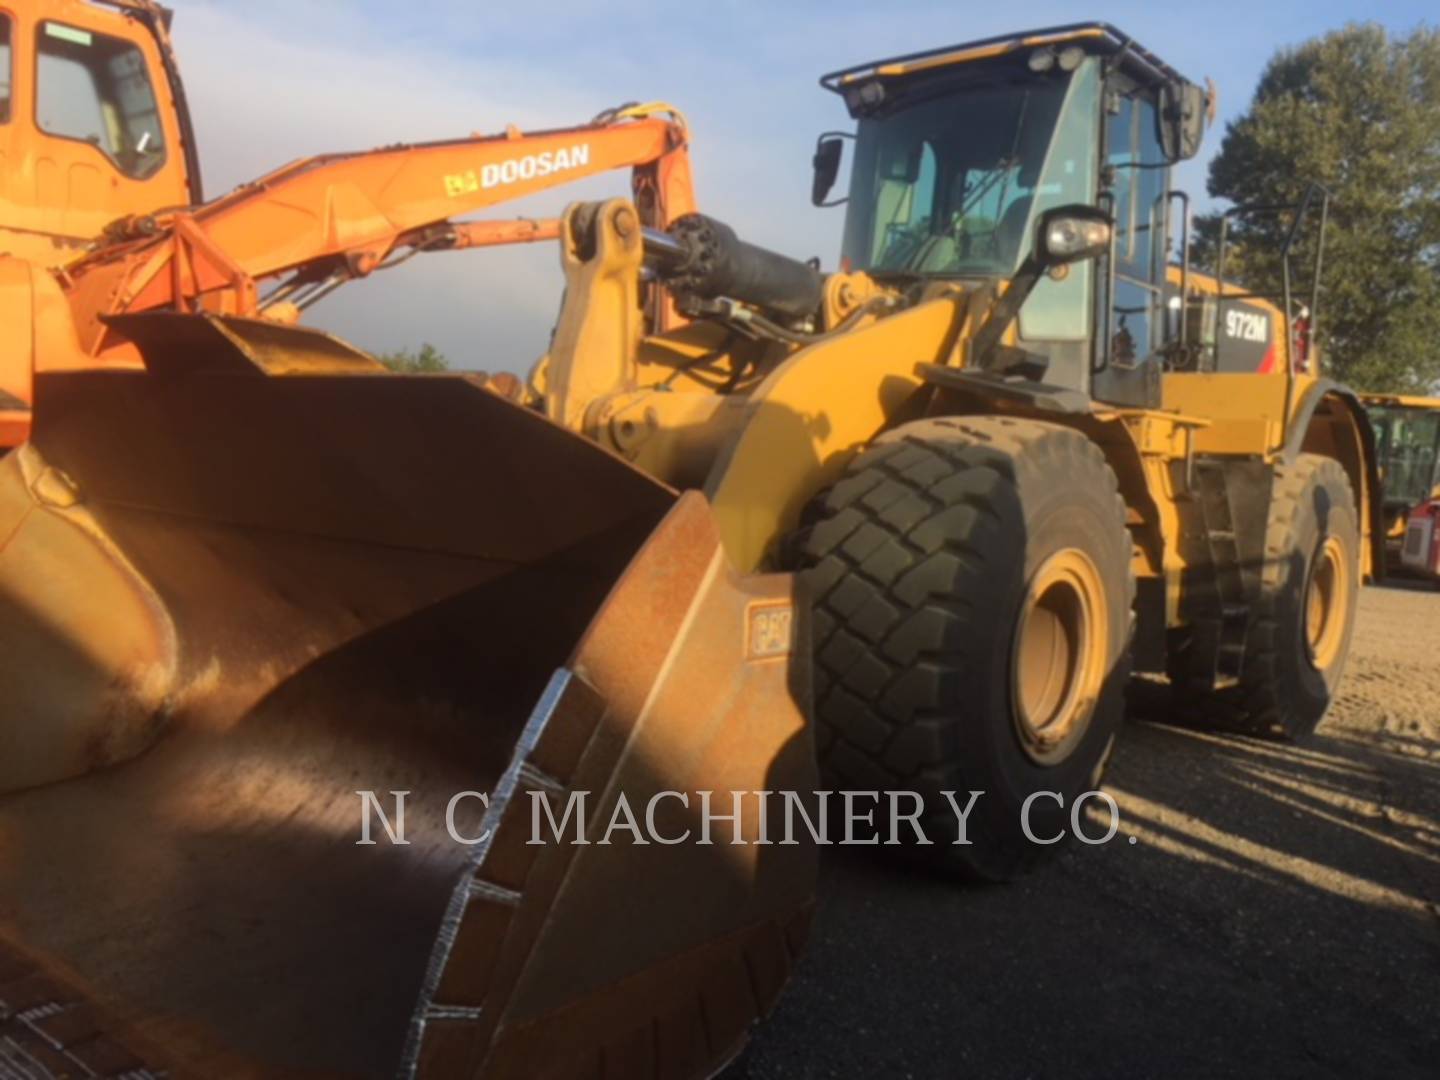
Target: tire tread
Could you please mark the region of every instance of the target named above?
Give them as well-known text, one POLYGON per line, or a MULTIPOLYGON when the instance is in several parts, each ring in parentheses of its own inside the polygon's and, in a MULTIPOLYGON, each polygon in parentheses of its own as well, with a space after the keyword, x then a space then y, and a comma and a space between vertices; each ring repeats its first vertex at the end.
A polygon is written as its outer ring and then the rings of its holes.
MULTIPOLYGON (((790 546, 793 568, 802 571, 812 595, 817 676, 816 708, 822 769, 833 783, 895 789, 923 782, 935 789, 969 789, 952 730, 962 671, 970 661, 965 649, 978 616, 973 598, 952 588, 954 581, 983 581, 1002 546, 1013 543, 997 505, 997 493, 1020 486, 1022 471, 1038 469, 1051 476, 1088 478, 1104 490, 1114 528, 1130 551, 1125 506, 1114 474, 1099 447, 1074 429, 1036 421, 986 417, 934 419, 907 425, 856 457, 844 477, 812 501, 790 546), (850 541, 863 531, 867 539, 857 546, 850 541)), ((1029 844, 1011 854, 1010 866, 986 868, 979 876, 1009 878, 1045 856, 1050 849, 1029 844)), ((1133 574, 1127 573, 1124 592, 1127 618, 1136 594, 1133 574)), ((1128 648, 1118 677, 1128 679, 1128 648)))

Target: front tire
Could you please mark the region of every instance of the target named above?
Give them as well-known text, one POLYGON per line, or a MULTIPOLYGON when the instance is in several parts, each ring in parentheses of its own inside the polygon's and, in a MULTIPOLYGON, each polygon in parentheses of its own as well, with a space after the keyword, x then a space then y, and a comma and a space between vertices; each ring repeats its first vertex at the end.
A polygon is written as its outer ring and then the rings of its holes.
POLYGON ((1022 806, 1034 791, 1058 792, 1062 801, 1039 798, 1028 813, 1033 836, 1046 840, 1067 831, 1075 797, 1095 787, 1123 714, 1134 592, 1130 538, 1116 480, 1099 448, 1073 429, 1036 421, 981 417, 928 420, 897 427, 854 461, 843 479, 812 501, 790 546, 812 597, 815 647, 817 740, 828 781, 844 789, 915 790, 924 799, 923 830, 933 844, 913 849, 928 860, 981 879, 1004 880, 1024 873, 1061 845, 1035 844, 1022 830, 1022 806), (963 810, 970 791, 983 791, 967 821, 967 845, 954 845, 958 823, 947 790, 963 810))

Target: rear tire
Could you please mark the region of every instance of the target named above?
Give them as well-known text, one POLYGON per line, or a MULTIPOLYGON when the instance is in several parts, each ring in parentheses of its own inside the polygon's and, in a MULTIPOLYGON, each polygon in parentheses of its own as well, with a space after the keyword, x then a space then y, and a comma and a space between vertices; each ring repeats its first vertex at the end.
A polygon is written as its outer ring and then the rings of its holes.
POLYGON ((1029 811, 1032 833, 1043 840, 1068 832, 1074 797, 1096 786, 1123 714, 1134 591, 1130 539, 1115 477, 1099 448, 1075 430, 1036 421, 983 417, 919 421, 890 431, 853 462, 842 480, 813 499, 788 547, 808 587, 813 606, 818 747, 827 781, 842 789, 917 791, 925 801, 921 827, 934 846, 914 846, 914 852, 930 862, 982 879, 1003 880, 1022 874, 1061 846, 1033 843, 1022 831, 1022 805, 1036 791, 1059 792, 1064 804, 1039 798, 1029 811), (946 790, 963 810, 970 791, 983 791, 967 821, 967 845, 956 845, 957 823, 946 790))
POLYGON ((1327 712, 1343 672, 1352 637, 1360 583, 1360 528, 1355 496, 1347 474, 1337 460, 1305 453, 1293 465, 1276 468, 1266 534, 1265 563, 1238 684, 1218 690, 1209 689, 1209 672, 1201 672, 1181 642, 1172 653, 1170 664, 1177 713, 1202 726, 1286 742, 1312 734, 1327 712))

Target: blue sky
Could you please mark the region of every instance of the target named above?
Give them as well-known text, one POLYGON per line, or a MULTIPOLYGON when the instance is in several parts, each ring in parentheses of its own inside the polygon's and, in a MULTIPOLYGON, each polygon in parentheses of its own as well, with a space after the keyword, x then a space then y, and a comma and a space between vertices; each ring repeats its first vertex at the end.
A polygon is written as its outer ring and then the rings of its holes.
MULTIPOLYGON (((1221 122, 1208 136, 1199 158, 1182 169, 1178 185, 1203 196, 1206 161, 1219 145, 1224 120, 1245 109, 1265 61, 1279 47, 1352 21, 1375 20, 1400 33, 1436 16, 1433 4, 1410 0, 1380 4, 1344 0, 1188 4, 1034 2, 1024 5, 967 3, 727 2, 687 5, 436 0, 399 5, 368 0, 249 0, 244 4, 176 0, 174 35, 190 95, 210 197, 296 156, 503 129, 508 122, 536 129, 583 122, 603 108, 629 100, 666 99, 686 111, 692 126, 697 192, 702 209, 733 224, 748 240, 834 265, 843 210, 816 210, 809 204, 810 157, 817 132, 849 126, 843 106, 815 83, 821 73, 872 59, 1014 31, 1097 18, 1112 22, 1194 80, 1212 77, 1219 90, 1221 122)), ((433 342, 460 368, 522 371, 544 348, 561 294, 558 254, 547 246, 432 255, 343 290, 313 310, 311 320, 373 350, 433 342)), ((618 174, 503 207, 494 216, 554 215, 570 200, 624 193, 626 180, 618 174)))

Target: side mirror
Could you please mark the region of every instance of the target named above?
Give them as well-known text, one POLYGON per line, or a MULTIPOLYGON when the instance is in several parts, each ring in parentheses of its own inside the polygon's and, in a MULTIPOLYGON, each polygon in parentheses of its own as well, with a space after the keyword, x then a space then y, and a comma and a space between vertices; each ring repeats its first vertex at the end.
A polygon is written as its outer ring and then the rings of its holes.
POLYGON ((1108 252, 1113 232, 1112 216, 1097 207, 1084 204, 1071 204, 1046 210, 1040 215, 1034 258, 1044 268, 1092 259, 1108 252))
POLYGON ((1200 87, 1188 82, 1179 81, 1167 83, 1160 89, 1157 113, 1157 133, 1163 155, 1169 163, 1176 163, 1194 157, 1200 149, 1210 108, 1210 95, 1200 87))
POLYGON ((843 136, 830 134, 819 137, 813 157, 812 203, 818 207, 836 204, 825 202, 837 178, 843 151, 843 136))

